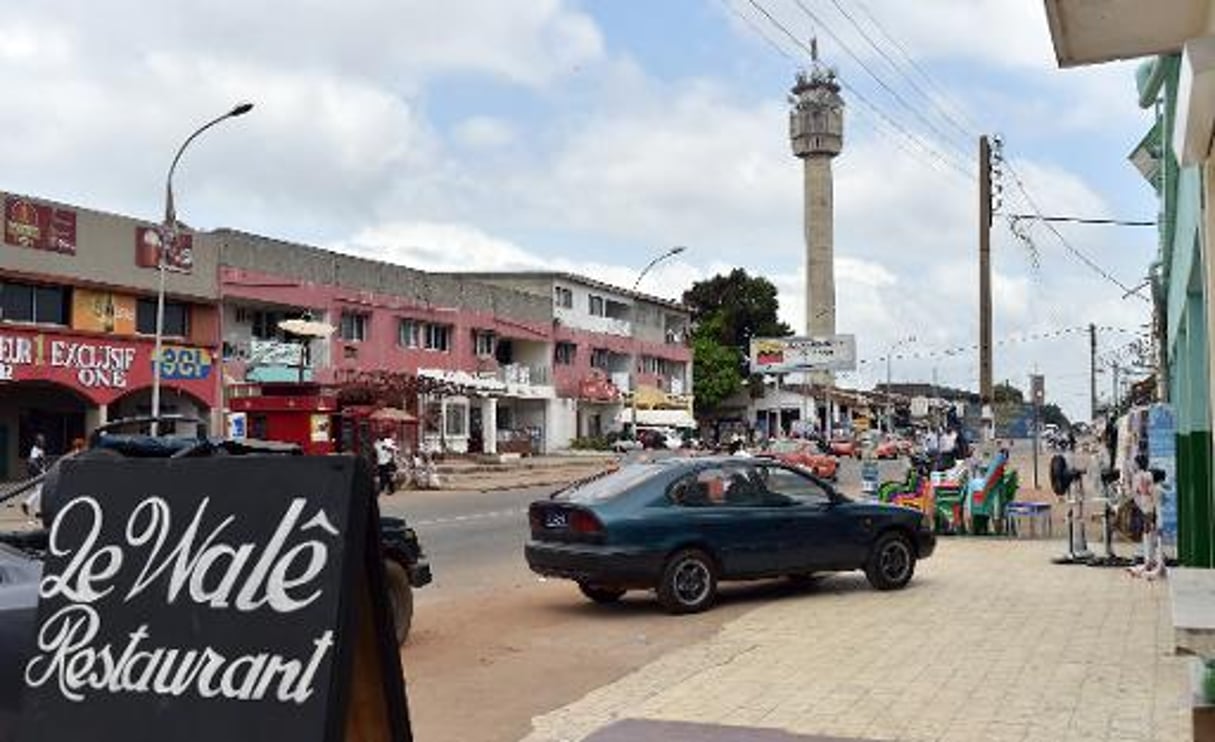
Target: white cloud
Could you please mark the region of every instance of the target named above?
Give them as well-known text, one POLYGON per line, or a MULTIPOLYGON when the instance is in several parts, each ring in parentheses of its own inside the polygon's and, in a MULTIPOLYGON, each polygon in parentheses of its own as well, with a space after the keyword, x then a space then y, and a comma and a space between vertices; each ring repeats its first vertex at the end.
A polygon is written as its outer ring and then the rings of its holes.
POLYGON ((453 133, 456 140, 464 146, 473 149, 493 149, 502 147, 513 142, 516 135, 513 127, 506 121, 499 118, 487 116, 476 116, 464 120, 456 125, 453 133))

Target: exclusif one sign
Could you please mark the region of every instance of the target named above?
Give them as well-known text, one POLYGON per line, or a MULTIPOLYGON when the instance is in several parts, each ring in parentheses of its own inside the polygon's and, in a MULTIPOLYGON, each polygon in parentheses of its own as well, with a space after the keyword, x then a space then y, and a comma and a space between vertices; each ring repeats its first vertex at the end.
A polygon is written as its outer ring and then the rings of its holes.
POLYGON ((403 681, 385 592, 370 470, 352 457, 248 456, 211 458, 67 460, 61 466, 59 485, 44 495, 54 518, 40 587, 35 636, 23 669, 24 691, 19 739, 30 742, 92 739, 137 742, 285 739, 295 742, 394 742, 410 739, 403 681))

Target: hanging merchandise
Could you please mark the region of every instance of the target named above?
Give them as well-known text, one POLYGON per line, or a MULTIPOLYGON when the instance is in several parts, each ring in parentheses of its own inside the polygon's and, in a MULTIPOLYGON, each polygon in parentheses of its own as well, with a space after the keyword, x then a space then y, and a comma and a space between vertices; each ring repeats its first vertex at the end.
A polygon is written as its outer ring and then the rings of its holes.
POLYGON ((1166 561, 1176 559, 1178 518, 1177 511, 1176 468, 1176 426, 1174 413, 1170 404, 1153 404, 1148 408, 1146 433, 1149 468, 1163 472, 1163 480, 1160 484, 1160 497, 1157 509, 1158 525, 1162 548, 1166 561))

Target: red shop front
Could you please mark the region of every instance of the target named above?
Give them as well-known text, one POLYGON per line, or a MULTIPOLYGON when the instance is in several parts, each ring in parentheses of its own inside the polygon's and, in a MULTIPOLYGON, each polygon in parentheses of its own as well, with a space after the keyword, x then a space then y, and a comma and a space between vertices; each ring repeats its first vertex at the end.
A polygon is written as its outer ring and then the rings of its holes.
MULTIPOLYGON (((36 435, 44 436, 50 456, 60 455, 69 448, 73 439, 85 436, 90 429, 103 422, 150 412, 154 343, 150 338, 121 338, 105 334, 0 326, 0 480, 19 478, 25 474, 23 462, 36 435)), ((211 349, 166 341, 162 356, 162 412, 195 415, 206 419, 217 401, 216 359, 211 349)))

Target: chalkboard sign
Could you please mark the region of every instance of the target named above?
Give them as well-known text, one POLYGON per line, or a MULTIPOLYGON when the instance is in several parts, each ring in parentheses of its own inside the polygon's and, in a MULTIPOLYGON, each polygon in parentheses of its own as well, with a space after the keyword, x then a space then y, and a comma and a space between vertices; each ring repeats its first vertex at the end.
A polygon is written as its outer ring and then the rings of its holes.
POLYGON ((193 459, 95 459, 63 462, 58 501, 62 503, 53 526, 41 584, 36 633, 25 669, 20 739, 28 742, 81 740, 234 742, 241 740, 289 739, 293 742, 393 742, 410 738, 403 683, 384 593, 371 474, 366 465, 349 457, 243 456, 193 459))

